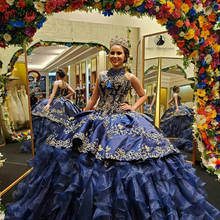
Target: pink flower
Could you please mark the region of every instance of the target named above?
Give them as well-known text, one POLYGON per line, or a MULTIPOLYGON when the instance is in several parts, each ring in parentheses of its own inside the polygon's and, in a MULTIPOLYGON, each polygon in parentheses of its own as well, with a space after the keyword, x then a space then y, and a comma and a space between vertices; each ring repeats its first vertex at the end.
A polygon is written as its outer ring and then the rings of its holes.
POLYGON ((185 23, 186 27, 190 27, 190 23, 189 19, 186 19, 184 23, 185 23))

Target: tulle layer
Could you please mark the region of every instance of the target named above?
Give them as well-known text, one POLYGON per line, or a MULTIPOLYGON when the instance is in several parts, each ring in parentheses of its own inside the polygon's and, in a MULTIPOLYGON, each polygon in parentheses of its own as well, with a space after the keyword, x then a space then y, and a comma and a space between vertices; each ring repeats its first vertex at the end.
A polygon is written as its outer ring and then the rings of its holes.
POLYGON ((148 159, 144 161, 122 162, 110 160, 102 161, 97 159, 91 154, 80 154, 76 151, 71 149, 60 149, 52 148, 46 144, 41 146, 35 157, 29 164, 35 168, 24 181, 19 183, 18 187, 14 194, 17 201, 15 203, 7 205, 7 210, 5 220, 95 220, 144 220, 148 219, 159 220, 165 219, 174 220, 214 220, 219 212, 205 200, 205 194, 202 188, 203 184, 195 174, 194 170, 190 164, 186 163, 180 154, 173 154, 162 158, 154 159, 148 159))

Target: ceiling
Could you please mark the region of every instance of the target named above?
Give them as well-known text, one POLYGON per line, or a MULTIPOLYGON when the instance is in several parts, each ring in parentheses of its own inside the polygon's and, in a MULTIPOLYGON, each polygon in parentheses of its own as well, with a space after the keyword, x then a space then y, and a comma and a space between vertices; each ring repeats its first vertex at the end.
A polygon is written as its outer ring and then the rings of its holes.
MULTIPOLYGON (((35 70, 43 72, 51 72, 57 69, 57 68, 68 67, 68 65, 76 63, 81 60, 85 59, 90 56, 92 56, 96 54, 101 50, 95 47, 90 47, 85 45, 81 46, 75 46, 69 47, 61 45, 56 45, 58 46, 54 46, 40 47, 36 48, 32 51, 31 55, 28 56, 28 69, 31 70, 35 70)), ((24 54, 23 54, 18 58, 17 62, 24 63, 25 61, 24 54)))

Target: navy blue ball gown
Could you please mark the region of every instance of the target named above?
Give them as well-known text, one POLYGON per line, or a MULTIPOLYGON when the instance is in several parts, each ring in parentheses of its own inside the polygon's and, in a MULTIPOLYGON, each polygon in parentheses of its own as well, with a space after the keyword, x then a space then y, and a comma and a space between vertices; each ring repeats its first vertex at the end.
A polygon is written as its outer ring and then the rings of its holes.
POLYGON ((124 69, 117 71, 112 69, 107 72, 102 73, 99 78, 99 87, 100 99, 96 110, 79 113, 62 125, 43 142, 36 155, 29 163, 35 169, 18 186, 14 194, 16 201, 8 205, 5 220, 110 220, 175 220, 179 219, 184 220, 213 220, 220 212, 206 201, 206 196, 202 188, 203 184, 196 175, 191 165, 185 162, 183 157, 177 149, 173 147, 157 128, 153 126, 146 115, 135 112, 120 110, 120 103, 123 103, 131 85, 130 81, 126 78, 124 69))
POLYGON ((179 138, 171 143, 175 145, 174 146, 187 152, 192 152, 193 144, 193 132, 192 128, 193 120, 193 110, 187 106, 181 105, 180 101, 180 97, 178 95, 179 108, 178 106, 179 110, 180 111, 176 112, 176 106, 173 106, 167 110, 165 112, 161 118, 160 128, 164 133, 166 137, 172 137, 179 138))
MULTIPOLYGON (((32 118, 33 132, 34 138, 35 152, 39 147, 42 142, 62 124, 64 124, 66 120, 71 119, 75 114, 80 112, 81 111, 71 100, 64 98, 67 89, 58 87, 56 93, 48 111, 47 111, 43 108, 47 105, 48 101, 49 100, 45 99, 39 102, 33 106, 32 111, 32 118)), ((31 140, 29 140, 22 143, 21 148, 21 152, 26 153, 30 153, 31 151, 31 140)))

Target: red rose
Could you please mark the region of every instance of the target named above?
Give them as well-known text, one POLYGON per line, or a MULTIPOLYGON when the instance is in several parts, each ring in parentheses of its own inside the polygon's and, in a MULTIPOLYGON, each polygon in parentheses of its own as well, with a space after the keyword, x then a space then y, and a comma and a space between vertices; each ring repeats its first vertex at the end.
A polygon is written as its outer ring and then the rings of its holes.
POLYGON ((0 42, 0 47, 5 48, 6 46, 7 45, 3 42, 0 42))
MULTIPOLYGON (((48 1, 47 3, 46 1, 45 10, 47 14, 50 14, 54 9, 55 11, 56 5, 54 1, 53 1, 48 1)), ((71 2, 72 3, 71 1, 70 6, 72 6, 71 2)))
POLYGON ((20 8, 25 7, 26 3, 24 1, 20 0, 17 2, 17 7, 22 7, 20 8))
POLYGON ((189 45, 192 47, 196 46, 195 45, 195 42, 191 41, 189 45))
POLYGON ((173 18, 177 19, 180 18, 181 14, 181 11, 179 9, 175 9, 172 14, 173 18))
POLYGON ((5 18, 5 20, 9 20, 11 17, 15 15, 16 11, 17 10, 8 10, 10 11, 6 11, 4 14, 5 18))
POLYGON ((106 6, 106 10, 108 10, 112 9, 112 5, 108 4, 106 6))
POLYGON ((182 50, 184 56, 188 54, 189 54, 189 50, 185 48, 180 49, 182 50))
POLYGON ((6 2, 5 0, 1 0, 0 3, 0 12, 4 13, 8 8, 9 6, 6 2))
POLYGON ((152 8, 154 5, 154 1, 150 0, 146 0, 145 8, 147 9, 148 8, 152 8))
POLYGON ((27 12, 25 16, 25 20, 28 22, 30 22, 34 20, 35 20, 36 16, 35 12, 31 11, 29 12, 27 12))
POLYGON ((183 40, 178 40, 177 43, 177 45, 180 49, 183 48, 184 44, 185 46, 185 41, 183 40))
POLYGON ((188 4, 189 8, 192 8, 192 4, 191 0, 185 0, 185 3, 188 4))
POLYGON ((127 4, 129 5, 133 5, 134 4, 134 0, 126 0, 127 4))
POLYGON ((205 72, 205 68, 204 67, 200 68, 199 73, 199 74, 203 74, 205 72))

